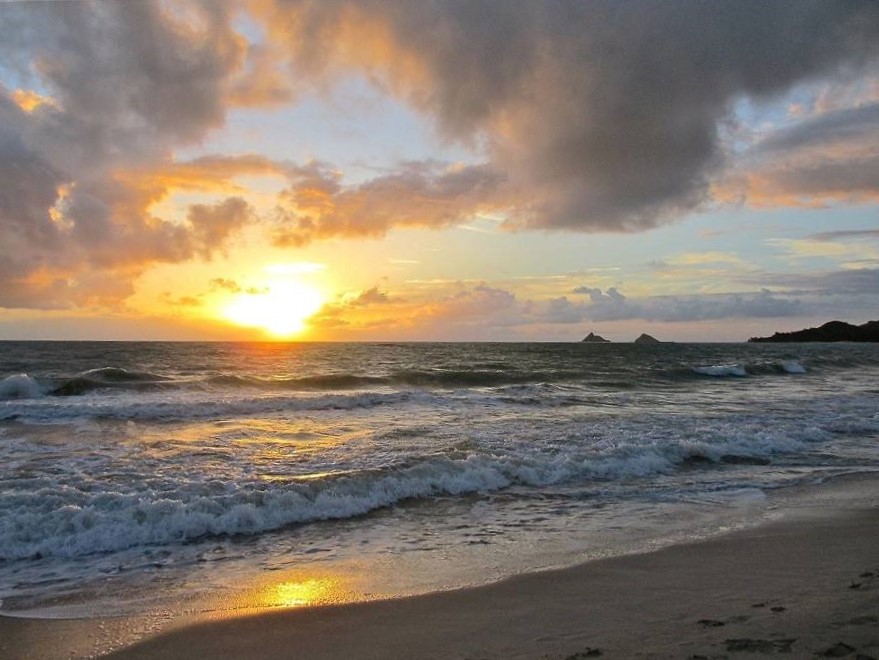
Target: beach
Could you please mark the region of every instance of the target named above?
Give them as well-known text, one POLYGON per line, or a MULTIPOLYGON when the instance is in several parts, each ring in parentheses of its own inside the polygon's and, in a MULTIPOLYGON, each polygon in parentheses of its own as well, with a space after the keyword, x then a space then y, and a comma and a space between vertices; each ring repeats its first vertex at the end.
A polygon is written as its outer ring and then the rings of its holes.
MULTIPOLYGON (((879 646, 879 478, 861 474, 786 493, 765 522, 702 541, 678 544, 655 551, 589 562, 571 568, 520 575, 487 586, 384 601, 256 612, 213 619, 169 622, 165 630, 108 655, 117 659, 273 658, 730 658, 780 654, 784 657, 878 657, 879 646)), ((0 623, 1 657, 31 660, 89 656, 125 630, 125 620, 42 621, 1 618, 0 623)))

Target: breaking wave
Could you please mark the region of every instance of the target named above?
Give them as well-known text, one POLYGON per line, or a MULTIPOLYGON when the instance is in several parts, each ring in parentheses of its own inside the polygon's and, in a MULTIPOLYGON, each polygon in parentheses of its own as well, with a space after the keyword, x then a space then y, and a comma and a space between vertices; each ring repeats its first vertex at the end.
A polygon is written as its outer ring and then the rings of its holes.
POLYGON ((807 444, 827 438, 828 432, 794 425, 771 432, 758 432, 755 425, 723 424, 716 429, 721 438, 710 440, 681 437, 669 431, 657 437, 645 437, 636 429, 609 445, 580 445, 552 454, 526 450, 499 454, 479 451, 448 450, 445 454, 412 459, 384 467, 318 475, 287 476, 286 480, 245 482, 192 471, 162 485, 142 484, 125 492, 110 488, 90 489, 46 482, 39 488, 10 491, 0 496, 0 505, 6 513, 0 521, 0 559, 8 560, 52 556, 69 558, 139 546, 179 544, 216 536, 256 535, 291 525, 361 516, 402 501, 495 492, 514 486, 539 487, 569 482, 642 478, 697 466, 732 463, 767 464, 775 454, 800 450, 807 444))
POLYGON ((26 374, 19 374, 9 376, 0 381, 0 400, 7 399, 27 399, 38 398, 42 396, 43 392, 38 382, 26 374))

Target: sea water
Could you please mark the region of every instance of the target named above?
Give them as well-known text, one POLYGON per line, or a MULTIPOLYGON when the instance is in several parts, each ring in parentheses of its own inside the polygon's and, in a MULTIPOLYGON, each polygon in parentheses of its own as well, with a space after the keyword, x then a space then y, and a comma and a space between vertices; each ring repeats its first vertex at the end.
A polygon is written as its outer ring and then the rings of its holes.
POLYGON ((839 474, 879 470, 879 346, 846 344, 416 344, 0 342, 0 614, 23 616, 100 616, 191 608, 206 610, 384 597, 459 587, 604 556, 640 551, 749 524, 767 514, 766 494, 839 474), (341 589, 316 588, 332 582, 341 589))

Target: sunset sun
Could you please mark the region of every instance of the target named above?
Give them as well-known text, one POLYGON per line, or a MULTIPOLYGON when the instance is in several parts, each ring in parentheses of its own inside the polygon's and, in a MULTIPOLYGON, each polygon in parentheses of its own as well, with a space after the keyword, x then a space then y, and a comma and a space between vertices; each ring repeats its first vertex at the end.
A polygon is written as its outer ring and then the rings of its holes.
POLYGON ((315 288, 300 282, 282 281, 275 281, 262 290, 238 293, 223 310, 223 317, 237 325, 262 329, 269 334, 279 338, 292 336, 300 333, 306 329, 306 320, 317 312, 324 302, 324 296, 315 288))

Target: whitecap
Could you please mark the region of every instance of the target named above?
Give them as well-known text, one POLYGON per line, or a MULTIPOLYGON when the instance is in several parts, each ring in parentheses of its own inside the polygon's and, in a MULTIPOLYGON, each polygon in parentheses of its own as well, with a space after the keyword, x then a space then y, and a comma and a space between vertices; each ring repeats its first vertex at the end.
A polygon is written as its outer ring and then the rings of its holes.
POLYGON ((799 361, 795 360, 789 360, 781 363, 781 367, 786 373, 793 374, 803 374, 808 372, 803 365, 799 361))

